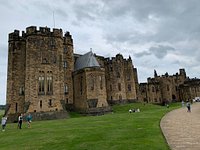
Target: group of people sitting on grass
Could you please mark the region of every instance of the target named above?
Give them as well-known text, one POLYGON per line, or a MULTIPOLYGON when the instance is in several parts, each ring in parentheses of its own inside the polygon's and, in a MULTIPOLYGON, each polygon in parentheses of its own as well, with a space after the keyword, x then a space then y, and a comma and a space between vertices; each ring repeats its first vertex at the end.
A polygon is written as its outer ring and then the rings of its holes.
POLYGON ((140 109, 138 108, 136 109, 129 109, 129 113, 140 112, 140 109))

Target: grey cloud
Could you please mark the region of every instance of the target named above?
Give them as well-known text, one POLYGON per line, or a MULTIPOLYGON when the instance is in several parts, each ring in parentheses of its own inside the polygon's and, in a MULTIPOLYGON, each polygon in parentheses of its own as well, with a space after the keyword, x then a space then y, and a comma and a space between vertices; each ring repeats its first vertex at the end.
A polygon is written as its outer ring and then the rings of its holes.
POLYGON ((107 18, 107 21, 110 21, 109 25, 117 26, 118 25, 111 22, 116 18, 120 19, 119 25, 122 21, 126 26, 127 32, 122 31, 118 30, 118 34, 120 34, 132 38, 119 39, 121 38, 110 38, 113 34, 113 30, 106 31, 107 37, 108 42, 113 42, 109 40, 111 39, 117 42, 124 42, 126 39, 130 44, 140 42, 142 43, 154 41, 157 42, 171 42, 171 43, 187 39, 191 40, 192 39, 200 39, 200 32, 199 28, 200 24, 199 13, 200 5, 200 1, 192 0, 189 4, 187 0, 180 1, 178 0, 161 0, 163 1, 153 0, 123 0, 123 2, 120 0, 116 2, 115 0, 108 0, 110 1, 103 0, 106 9, 104 9, 102 15, 107 18), (153 34, 149 34, 143 33, 145 34, 136 33, 130 30, 127 26, 135 26, 134 22, 131 24, 125 24, 125 20, 127 15, 131 16, 133 20, 136 20, 137 22, 142 24, 153 25, 154 22, 157 26, 156 30, 153 34), (151 20, 150 16, 154 16, 153 17, 158 20, 155 22, 151 20), (136 36, 130 36, 131 34, 136 36))
POLYGON ((168 51, 172 51, 176 50, 172 47, 168 46, 159 45, 155 47, 151 47, 150 46, 149 51, 153 54, 158 58, 162 58, 166 56, 168 52, 168 51))
POLYGON ((134 56, 137 57, 141 57, 151 55, 151 53, 146 51, 142 51, 144 52, 135 53, 134 56))
POLYGON ((73 7, 76 18, 78 21, 82 21, 86 20, 86 21, 90 20, 88 21, 93 21, 98 18, 98 17, 100 14, 102 10, 101 1, 82 1, 82 3, 73 3, 72 7, 73 7), (84 2, 86 3, 83 3, 84 2))

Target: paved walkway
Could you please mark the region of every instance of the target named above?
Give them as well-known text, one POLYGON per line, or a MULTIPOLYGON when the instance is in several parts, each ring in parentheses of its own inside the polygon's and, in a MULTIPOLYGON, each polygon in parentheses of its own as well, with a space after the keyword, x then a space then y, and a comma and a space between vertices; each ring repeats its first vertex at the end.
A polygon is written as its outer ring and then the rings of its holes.
POLYGON ((196 103, 191 106, 191 113, 188 113, 186 107, 171 111, 162 118, 160 125, 167 142, 172 150, 200 150, 200 103, 196 103))

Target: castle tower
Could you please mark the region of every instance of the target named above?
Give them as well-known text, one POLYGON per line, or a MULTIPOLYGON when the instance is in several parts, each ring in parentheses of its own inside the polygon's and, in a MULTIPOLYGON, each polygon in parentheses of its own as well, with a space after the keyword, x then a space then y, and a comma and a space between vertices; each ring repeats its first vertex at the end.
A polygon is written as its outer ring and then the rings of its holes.
POLYGON ((40 27, 38 31, 35 26, 31 26, 26 28, 26 32, 22 31, 22 36, 19 36, 19 31, 15 31, 9 35, 9 45, 8 68, 7 93, 7 103, 9 107, 8 114, 20 113, 33 112, 39 112, 60 111, 65 109, 65 103, 73 103, 73 91, 72 72, 74 67, 73 56, 73 41, 69 32, 67 32, 63 37, 63 33, 61 29, 54 29, 50 32, 50 28, 44 27, 40 27))
POLYGON ((124 59, 122 55, 120 54, 118 54, 110 60, 111 59, 106 59, 105 61, 106 81, 107 94, 108 102, 111 104, 120 103, 124 103, 134 101, 136 101, 137 97, 136 92, 136 83, 135 79, 137 79, 137 72, 133 67, 131 58, 127 59, 129 60, 124 59))
POLYGON ((9 45, 8 50, 8 59, 7 88, 7 103, 6 101, 7 106, 6 110, 6 114, 8 113, 15 114, 13 113, 23 112, 24 108, 25 96, 25 74, 26 66, 25 62, 26 58, 26 41, 24 33, 23 33, 21 37, 20 34, 18 30, 13 31, 15 32, 9 34, 8 45, 9 45))
POLYGON ((103 67, 102 69, 94 56, 92 52, 89 52, 81 56, 76 60, 75 67, 75 72, 73 73, 74 89, 74 105, 76 109, 77 110, 81 112, 88 113, 98 113, 104 111, 110 111, 110 109, 108 106, 106 94, 105 77, 105 71, 103 67))

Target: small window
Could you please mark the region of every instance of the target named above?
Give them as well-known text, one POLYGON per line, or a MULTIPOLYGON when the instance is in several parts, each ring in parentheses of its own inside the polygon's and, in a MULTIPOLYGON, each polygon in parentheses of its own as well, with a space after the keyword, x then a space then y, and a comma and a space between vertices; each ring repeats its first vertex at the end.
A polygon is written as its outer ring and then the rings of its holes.
POLYGON ((131 91, 131 86, 132 85, 128 84, 128 91, 131 91))
POLYGON ((122 84, 118 83, 118 90, 121 91, 121 85, 122 84))
POLYGON ((64 94, 68 94, 68 87, 66 83, 64 86, 64 94))
POLYGON ((20 87, 19 92, 20 95, 24 95, 24 87, 20 87))
POLYGON ((67 53, 67 47, 64 47, 63 52, 66 53, 67 53))
POLYGON ((53 100, 49 99, 49 103, 48 103, 51 108, 52 105, 52 101, 53 100))
POLYGON ((16 103, 15 106, 15 111, 18 112, 18 103, 16 103))
POLYGON ((43 64, 47 64, 48 63, 48 59, 47 58, 43 58, 42 61, 43 64))
POLYGON ((67 68, 67 61, 64 61, 63 64, 63 68, 67 68))
POLYGON ((42 100, 40 100, 40 108, 42 108, 42 100))

